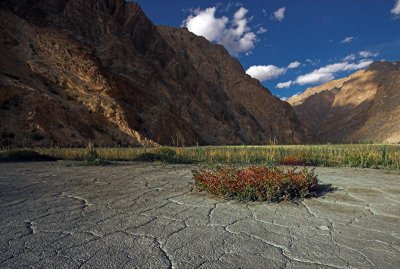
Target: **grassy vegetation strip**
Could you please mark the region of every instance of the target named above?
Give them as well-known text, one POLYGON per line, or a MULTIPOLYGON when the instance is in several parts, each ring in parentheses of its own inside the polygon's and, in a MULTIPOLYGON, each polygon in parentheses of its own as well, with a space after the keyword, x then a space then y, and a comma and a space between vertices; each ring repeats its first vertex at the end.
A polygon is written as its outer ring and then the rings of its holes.
POLYGON ((259 164, 270 163, 288 165, 303 165, 340 167, 344 166, 357 167, 383 168, 400 169, 400 145, 377 145, 355 144, 347 145, 305 145, 283 146, 246 146, 224 147, 208 147, 186 148, 178 148, 177 152, 187 157, 209 162, 219 163, 246 164, 259 164))
MULTIPOLYGON (((159 161, 173 163, 186 163, 197 162, 220 163, 243 164, 264 164, 303 165, 338 167, 348 166, 351 167, 359 167, 400 169, 400 145, 351 144, 349 145, 304 145, 282 146, 217 146, 195 147, 184 147, 138 148, 96 148, 97 158, 110 161, 159 161)), ((58 159, 77 160, 84 160, 87 155, 87 148, 38 148, 34 150, 42 155, 54 157, 58 159)))
POLYGON ((295 201, 309 196, 316 191, 318 184, 318 180, 313 171, 306 168, 299 172, 294 168, 286 170, 277 167, 257 166, 251 166, 248 168, 239 169, 232 166, 224 166, 214 169, 193 170, 193 175, 197 186, 199 190, 206 191, 214 195, 229 199, 235 199, 241 201, 261 201, 278 202, 285 200, 295 201))

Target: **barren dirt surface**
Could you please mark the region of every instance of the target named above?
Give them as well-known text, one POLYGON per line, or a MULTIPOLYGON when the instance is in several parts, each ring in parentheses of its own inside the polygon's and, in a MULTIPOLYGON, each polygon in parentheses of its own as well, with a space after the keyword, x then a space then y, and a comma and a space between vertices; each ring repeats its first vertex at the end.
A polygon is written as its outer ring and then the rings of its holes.
POLYGON ((317 198, 307 199, 297 205, 285 202, 277 204, 255 203, 246 204, 215 199, 203 193, 192 192, 193 182, 191 171, 195 166, 183 165, 128 164, 103 167, 68 166, 63 162, 48 163, 26 163, 0 164, 0 268, 7 268, 339 268, 400 268, 400 175, 377 170, 341 168, 318 168, 316 172, 323 183, 332 185, 338 189, 317 198))

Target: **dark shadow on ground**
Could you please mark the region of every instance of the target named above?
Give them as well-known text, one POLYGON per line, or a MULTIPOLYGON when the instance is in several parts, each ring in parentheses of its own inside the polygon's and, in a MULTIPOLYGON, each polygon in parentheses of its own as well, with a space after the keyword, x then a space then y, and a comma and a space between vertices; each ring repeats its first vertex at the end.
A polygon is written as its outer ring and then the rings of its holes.
POLYGON ((309 198, 318 198, 323 196, 329 193, 335 192, 337 189, 338 188, 334 187, 330 184, 318 184, 314 189, 312 193, 310 194, 309 198))

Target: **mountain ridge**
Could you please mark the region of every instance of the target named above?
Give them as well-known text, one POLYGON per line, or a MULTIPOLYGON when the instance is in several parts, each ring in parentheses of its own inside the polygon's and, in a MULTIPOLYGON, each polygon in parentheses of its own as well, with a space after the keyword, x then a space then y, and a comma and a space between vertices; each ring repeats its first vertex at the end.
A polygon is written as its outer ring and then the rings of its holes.
POLYGON ((2 31, 0 56, 1 60, 0 89, 0 105, 3 116, 0 121, 1 143, 17 145, 85 145, 89 139, 100 145, 182 145, 265 144, 272 140, 281 143, 299 143, 305 139, 304 131, 291 107, 275 97, 257 81, 246 75, 240 64, 229 56, 225 49, 190 33, 184 29, 176 29, 153 25, 136 3, 127 3, 122 0, 67 0, 41 1, 23 0, 15 1, 5 0, 0 5, 2 31), (216 72, 209 73, 216 58, 219 62, 216 72), (175 42, 171 35, 181 38, 181 42, 175 42))
POLYGON ((400 62, 392 62, 379 61, 371 64, 368 68, 356 72, 344 78, 336 80, 308 89, 302 94, 292 97, 288 101, 293 107, 302 123, 313 137, 315 142, 345 142, 349 143, 360 142, 400 143, 400 62))

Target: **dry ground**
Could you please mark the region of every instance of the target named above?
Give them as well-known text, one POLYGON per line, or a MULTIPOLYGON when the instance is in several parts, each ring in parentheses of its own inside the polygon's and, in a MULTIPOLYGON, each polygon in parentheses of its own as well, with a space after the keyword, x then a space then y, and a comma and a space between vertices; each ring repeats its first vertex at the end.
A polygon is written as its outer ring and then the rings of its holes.
POLYGON ((331 184, 337 189, 318 198, 308 199, 296 205, 284 202, 279 204, 251 203, 247 204, 215 199, 202 193, 192 192, 193 182, 190 165, 163 165, 133 163, 104 167, 67 166, 65 162, 48 163, 26 163, 0 164, 0 268, 240 268, 400 268, 400 175, 395 173, 389 174, 379 170, 344 168, 318 168, 316 172, 323 183, 331 184))

